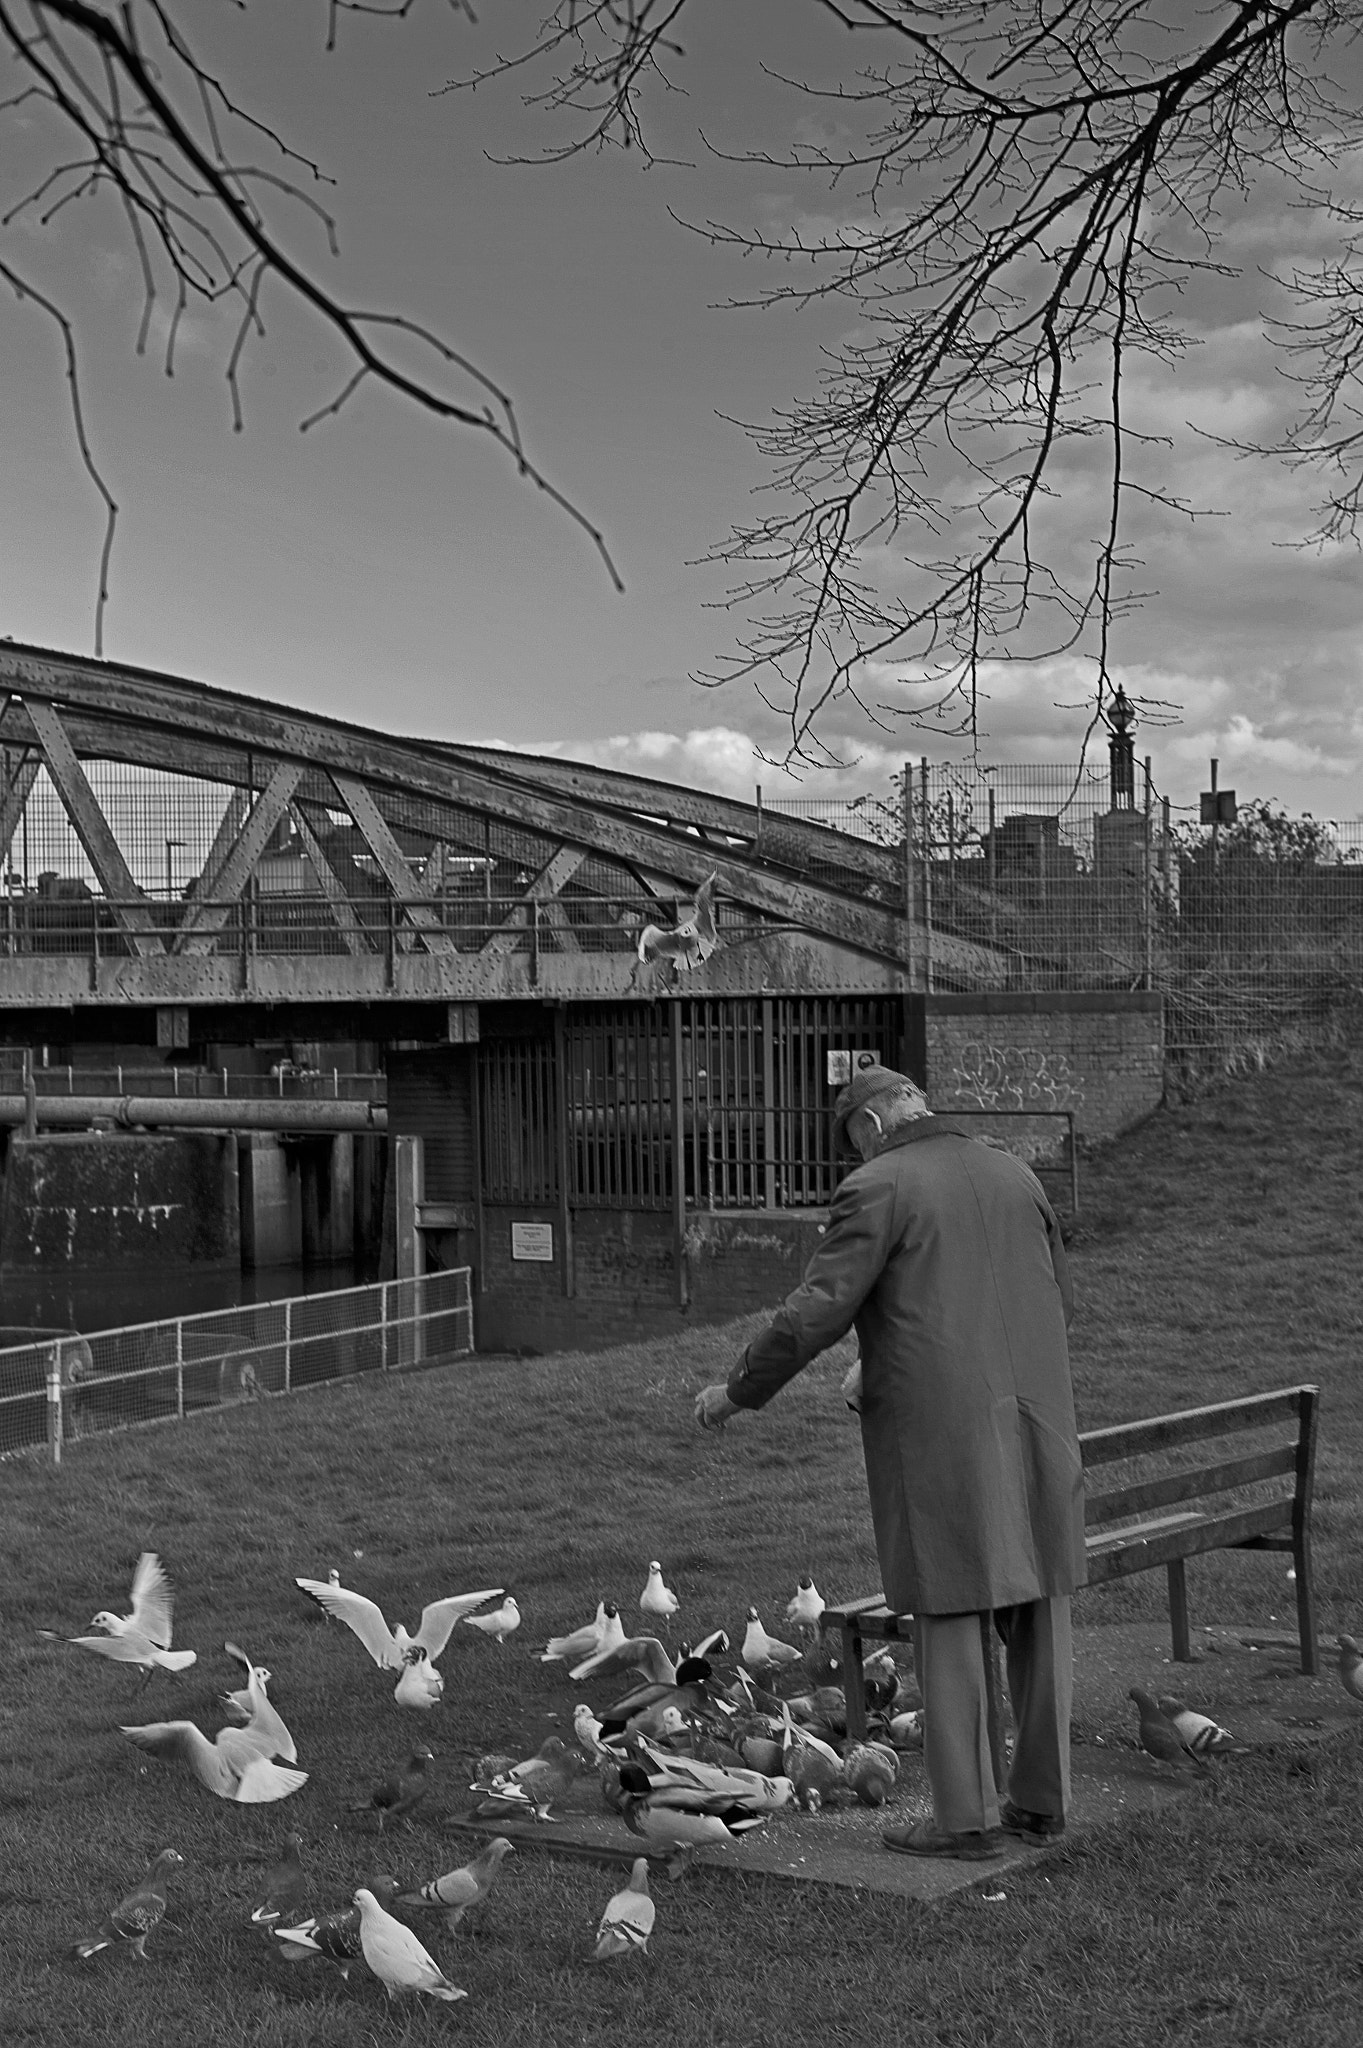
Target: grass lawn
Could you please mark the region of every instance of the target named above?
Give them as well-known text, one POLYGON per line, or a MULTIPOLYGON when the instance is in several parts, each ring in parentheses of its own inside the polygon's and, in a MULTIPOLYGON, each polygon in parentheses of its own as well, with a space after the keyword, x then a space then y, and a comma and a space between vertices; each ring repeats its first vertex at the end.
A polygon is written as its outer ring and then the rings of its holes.
MULTIPOLYGON (((652 1955, 603 1966, 591 1961, 592 1931, 616 1878, 591 1864, 526 1852, 512 1860, 473 1932, 420 1931, 468 1999, 453 2007, 392 2008, 361 1967, 347 1988, 327 1966, 284 1967, 245 1917, 255 1883, 286 1829, 299 1829, 320 1904, 339 1903, 376 1872, 422 1881, 464 1860, 465 1848, 441 1820, 466 1805, 467 1760, 488 1748, 528 1753, 583 1694, 527 1650, 614 1595, 628 1618, 654 1556, 684 1601, 674 1636, 737 1627, 750 1600, 772 1627, 806 1568, 830 1600, 877 1584, 856 1429, 836 1395, 843 1356, 820 1360, 767 1411, 704 1438, 691 1425, 690 1393, 725 1370, 750 1323, 600 1353, 537 1361, 487 1360, 399 1381, 368 1381, 69 1449, 61 1470, 24 1458, 0 1467, 7 1572, 0 1590, 7 1654, 0 1700, 0 2039, 127 2048, 285 2048, 458 2038, 498 2045, 936 2043, 952 2048, 1146 2048, 1150 2042, 1356 2044, 1363 1943, 1363 1730, 1309 1756, 1270 1750, 1226 1768, 1207 1794, 1053 1853, 990 1902, 983 1886, 930 1911, 894 1899, 698 1869, 674 1886, 661 1880, 652 1955), (309 1784, 275 1807, 235 1807, 124 1742, 115 1724, 187 1715, 216 1731, 214 1696, 241 1677, 220 1646, 230 1636, 269 1666, 309 1784), (431 1596, 496 1583, 517 1592, 525 1625, 504 1650, 462 1627, 442 1658, 446 1698, 433 1715, 405 1714, 353 1638, 315 1613, 291 1582, 331 1567, 410 1626, 431 1596), (196 1669, 138 1690, 120 1669, 35 1639, 39 1627, 78 1633, 98 1606, 120 1607, 139 1550, 159 1550, 177 1585, 176 1642, 200 1651, 196 1669), (144 1968, 122 1953, 78 1964, 69 1949, 166 1844, 187 1859, 144 1968), (433 1792, 413 1821, 383 1840, 350 1803, 422 1738, 436 1751, 433 1792)), ((1080 1305, 1073 1340, 1082 1427, 1310 1379, 1324 1387, 1316 1530, 1322 1633, 1363 1626, 1357 1550, 1362 1464, 1363 1069, 1343 1061, 1250 1079, 1155 1120, 1086 1167, 1084 1221, 1071 1250, 1080 1305)), ((1292 1620, 1282 1560, 1273 1555, 1197 1560, 1189 1571, 1195 1620, 1292 1620)), ((1162 1614, 1162 1573, 1080 1597, 1081 1625, 1162 1614)))

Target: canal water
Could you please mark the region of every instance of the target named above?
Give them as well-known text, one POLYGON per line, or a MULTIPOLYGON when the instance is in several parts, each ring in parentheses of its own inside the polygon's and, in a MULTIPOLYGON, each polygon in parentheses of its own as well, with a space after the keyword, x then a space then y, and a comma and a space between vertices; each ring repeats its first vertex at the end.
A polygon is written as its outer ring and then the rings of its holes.
POLYGON ((254 1270, 194 1271, 162 1269, 99 1271, 69 1269, 60 1273, 7 1275, 0 1279, 0 1325, 10 1330, 32 1327, 90 1332, 175 1318, 251 1302, 267 1301, 358 1286, 378 1277, 355 1260, 323 1264, 275 1266, 254 1270))

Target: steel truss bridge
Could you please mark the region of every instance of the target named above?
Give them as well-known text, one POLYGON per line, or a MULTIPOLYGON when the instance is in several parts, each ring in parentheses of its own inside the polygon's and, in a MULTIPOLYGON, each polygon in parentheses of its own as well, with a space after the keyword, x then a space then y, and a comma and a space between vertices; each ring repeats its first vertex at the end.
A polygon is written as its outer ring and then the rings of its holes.
MULTIPOLYGON (((904 991, 923 985, 926 932, 907 912, 905 852, 709 794, 559 760, 393 736, 184 679, 0 641, 0 1014, 149 1005, 172 1016, 191 1006, 383 1010, 392 1028, 404 1006, 653 996, 676 991, 671 969, 640 966, 636 938, 645 922, 672 923, 706 877, 715 875, 721 944, 684 982, 687 995, 904 991)), ((1003 985, 1002 955, 934 933, 932 965, 939 984, 1003 985)))

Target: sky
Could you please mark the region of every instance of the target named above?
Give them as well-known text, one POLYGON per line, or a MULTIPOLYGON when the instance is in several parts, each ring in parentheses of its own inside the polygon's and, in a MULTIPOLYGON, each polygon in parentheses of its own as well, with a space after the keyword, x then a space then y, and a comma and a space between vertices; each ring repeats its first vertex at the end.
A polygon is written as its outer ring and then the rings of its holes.
MULTIPOLYGON (((732 308, 762 283, 759 268, 679 222, 765 222, 840 205, 771 165, 733 164, 721 152, 805 132, 814 116, 769 67, 837 78, 847 46, 810 0, 692 0, 674 91, 655 106, 660 163, 618 149, 549 167, 493 160, 537 153, 558 133, 513 80, 439 93, 534 28, 540 0, 484 0, 476 16, 427 0, 399 22, 350 15, 327 52, 325 0, 224 9, 217 0, 180 0, 175 17, 234 95, 337 181, 314 190, 337 217, 339 257, 303 207, 269 196, 286 243, 346 300, 427 323, 511 393, 529 457, 603 532, 625 587, 617 592, 589 538, 477 433, 438 423, 373 387, 305 434, 298 423, 332 399, 348 374, 339 346, 318 321, 268 285, 241 377, 245 424, 235 433, 224 369, 233 329, 224 314, 193 309, 164 375, 165 303, 155 309, 147 353, 135 352, 143 293, 123 218, 106 197, 71 204, 45 225, 32 208, 0 231, 0 257, 62 304, 74 323, 90 444, 120 508, 103 642, 106 656, 401 733, 562 754, 741 796, 828 796, 882 788, 904 758, 961 759, 966 744, 907 724, 886 733, 834 711, 823 734, 842 768, 783 773, 781 727, 747 682, 701 686, 738 644, 728 570, 705 557, 767 498, 764 459, 741 428, 816 388, 822 351, 846 337, 846 311, 732 308)), ((1328 224, 1266 189, 1227 214, 1217 256, 1245 273, 1198 294, 1188 310, 1198 343, 1172 375, 1140 367, 1128 383, 1132 422, 1172 438, 1160 474, 1201 515, 1193 521, 1133 513, 1144 605, 1117 624, 1111 668, 1133 696, 1164 708, 1137 731, 1161 792, 1192 805, 1216 755, 1222 787, 1329 818, 1363 818, 1363 564, 1353 549, 1302 550, 1312 523, 1310 478, 1236 459, 1206 435, 1271 434, 1291 395, 1263 336, 1261 274, 1325 247, 1328 224)), ((75 448, 59 333, 41 310, 8 294, 0 304, 0 634, 76 653, 92 653, 103 510, 75 448)), ((1075 760, 1090 716, 1091 669, 1069 657, 987 671, 977 754, 983 762, 1075 760)), ((6 212, 55 157, 36 109, 7 112, 0 184, 6 212)), ((1057 480, 1080 531, 1092 482, 1077 462, 1057 480)), ((287 170, 262 135, 254 159, 287 170)), ((888 672, 884 700, 909 696, 888 672)))

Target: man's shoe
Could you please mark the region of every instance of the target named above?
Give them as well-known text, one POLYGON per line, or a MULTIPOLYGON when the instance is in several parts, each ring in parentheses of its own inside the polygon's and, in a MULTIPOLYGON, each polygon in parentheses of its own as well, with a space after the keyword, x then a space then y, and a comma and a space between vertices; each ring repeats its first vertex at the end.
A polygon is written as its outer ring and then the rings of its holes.
POLYGON ((1000 1826, 1004 1832, 1032 1846, 1047 1846, 1057 1841, 1065 1832, 1066 1823, 1063 1816, 1037 1813, 1021 1809, 1009 1802, 1004 1802, 1000 1816, 1000 1826))
POLYGON ((995 1833, 982 1831, 950 1832, 926 1820, 914 1825, 885 1831, 881 1836, 885 1846, 895 1851, 912 1855, 973 1861, 992 1860, 1004 1853, 995 1833))

